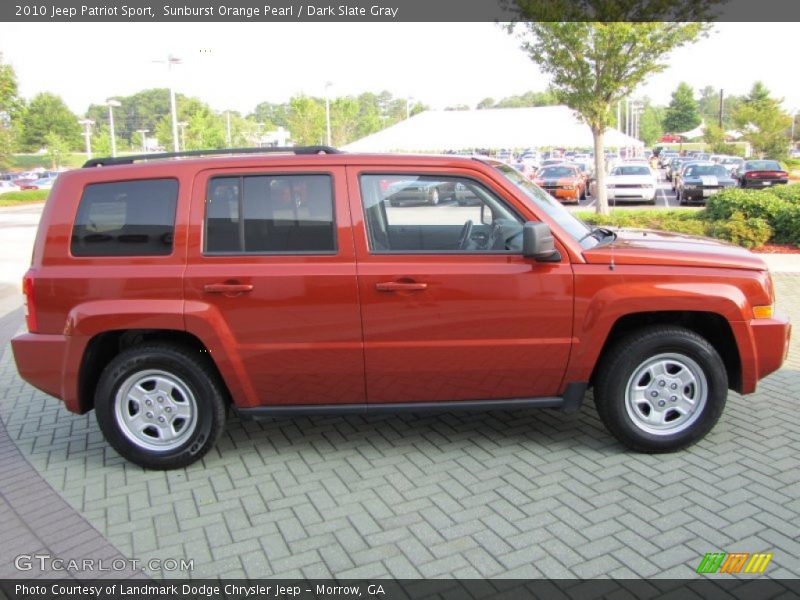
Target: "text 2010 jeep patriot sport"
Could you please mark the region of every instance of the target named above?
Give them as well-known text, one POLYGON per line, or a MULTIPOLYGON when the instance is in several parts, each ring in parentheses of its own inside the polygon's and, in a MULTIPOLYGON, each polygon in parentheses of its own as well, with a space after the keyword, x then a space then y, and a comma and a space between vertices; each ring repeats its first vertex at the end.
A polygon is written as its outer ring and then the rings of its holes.
POLYGON ((347 154, 317 146, 280 154, 233 152, 226 156, 98 159, 59 177, 45 206, 24 288, 29 332, 12 340, 16 362, 23 378, 80 414, 94 408, 101 429, 112 446, 130 461, 152 468, 178 468, 202 457, 218 440, 230 403, 243 415, 544 407, 578 408, 591 385, 601 420, 624 445, 645 452, 672 451, 696 441, 710 430, 722 412, 729 387, 743 394, 754 392, 758 380, 779 368, 788 350, 790 322, 774 311, 774 288, 764 262, 746 250, 707 239, 656 232, 592 230, 507 164, 472 158, 347 154))

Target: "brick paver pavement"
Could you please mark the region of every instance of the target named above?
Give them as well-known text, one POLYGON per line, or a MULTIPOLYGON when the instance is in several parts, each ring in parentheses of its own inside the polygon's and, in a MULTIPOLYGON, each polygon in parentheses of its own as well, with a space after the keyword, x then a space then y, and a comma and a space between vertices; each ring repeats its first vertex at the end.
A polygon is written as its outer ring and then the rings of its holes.
MULTIPOLYGON (((308 577, 370 578, 381 577, 691 577, 704 553, 716 551, 774 552, 769 577, 800 577, 800 336, 796 335, 786 367, 760 384, 758 393, 744 398, 732 393, 723 418, 707 438, 689 450, 672 455, 652 456, 628 453, 603 430, 590 398, 578 415, 543 410, 512 413, 285 418, 248 422, 232 419, 217 449, 198 465, 174 472, 148 472, 125 462, 106 445, 91 414, 79 418, 20 380, 7 351, 0 365, 0 413, 10 436, 28 461, 66 501, 129 558, 194 558, 193 576, 308 577)), ((780 303, 800 324, 800 275, 776 275, 780 303)), ((149 574, 170 577, 178 574, 162 571, 149 574)))

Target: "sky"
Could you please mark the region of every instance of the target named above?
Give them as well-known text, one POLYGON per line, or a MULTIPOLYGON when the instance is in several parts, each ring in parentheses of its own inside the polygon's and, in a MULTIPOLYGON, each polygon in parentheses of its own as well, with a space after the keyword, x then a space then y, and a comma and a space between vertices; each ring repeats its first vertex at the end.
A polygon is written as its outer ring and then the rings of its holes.
MULTIPOLYGON (((171 72, 176 91, 208 102, 216 110, 237 110, 246 115, 261 101, 282 102, 299 93, 324 97, 326 82, 331 82, 331 97, 387 90, 397 97, 410 97, 435 109, 457 104, 475 105, 486 97, 499 98, 547 88, 548 80, 520 48, 519 41, 494 23, 305 23, 0 23, 0 51, 16 72, 22 97, 30 98, 43 90, 59 94, 76 114, 83 115, 88 106, 114 96, 125 96, 149 87, 167 87, 170 75, 165 64, 154 62, 172 53, 184 61, 171 72)), ((762 80, 775 96, 784 99, 785 110, 800 109, 800 92, 791 57, 800 33, 800 23, 718 23, 708 38, 671 53, 667 70, 651 77, 635 96, 647 95, 657 104, 667 104, 678 82, 685 81, 698 90, 708 84, 728 94, 745 94, 756 79, 762 80)))

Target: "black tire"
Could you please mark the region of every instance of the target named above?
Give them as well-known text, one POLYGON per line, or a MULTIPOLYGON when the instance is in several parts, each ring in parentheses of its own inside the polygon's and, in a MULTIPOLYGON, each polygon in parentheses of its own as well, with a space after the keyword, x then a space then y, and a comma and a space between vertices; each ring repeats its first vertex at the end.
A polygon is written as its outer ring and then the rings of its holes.
MULTIPOLYGON (((716 350, 707 340, 690 330, 676 326, 650 326, 636 331, 623 338, 605 353, 598 367, 594 395, 598 413, 606 427, 622 444, 635 451, 649 453, 673 452, 689 446, 702 438, 713 428, 723 411, 727 399, 728 379, 724 363, 716 350), (669 423, 662 426, 667 428, 656 433, 649 431, 641 423, 643 417, 632 417, 639 414, 636 407, 630 408, 626 399, 626 390, 634 377, 649 361, 662 356, 679 357, 700 370, 705 378, 694 390, 705 388, 705 401, 682 424, 675 419, 674 431, 669 430, 669 423)), ((645 406, 657 401, 661 409, 653 407, 653 411, 665 413, 665 418, 680 411, 671 408, 668 397, 663 399, 642 401, 645 406)), ((652 382, 653 392, 660 389, 666 394, 678 394, 654 378, 652 382)), ((667 373, 664 377, 669 378, 674 376, 667 373)))
POLYGON ((130 348, 117 355, 102 372, 95 392, 95 411, 98 424, 109 444, 126 459, 145 468, 166 470, 184 467, 202 458, 216 443, 224 428, 228 402, 228 395, 211 362, 196 350, 167 343, 153 343, 130 348), (117 396, 124 384, 129 389, 129 383, 138 377, 156 380, 159 375, 149 373, 162 373, 161 380, 168 381, 171 377, 183 391, 173 391, 165 404, 155 404, 156 398, 148 396, 159 394, 158 388, 145 393, 148 402, 152 403, 150 409, 130 398, 124 404, 117 396), (152 422, 145 427, 158 435, 140 433, 153 441, 150 447, 144 446, 148 441, 134 442, 136 434, 126 433, 125 412, 131 413, 131 405, 137 415, 140 411, 152 422), (155 419, 164 422, 164 418, 172 418, 172 431, 177 421, 179 427, 189 427, 182 433, 177 434, 176 445, 165 449, 151 447, 159 442, 159 429, 166 426, 156 424, 155 419), (183 424, 178 416, 178 406, 191 407, 183 424), (176 411, 171 417, 165 410, 176 411))

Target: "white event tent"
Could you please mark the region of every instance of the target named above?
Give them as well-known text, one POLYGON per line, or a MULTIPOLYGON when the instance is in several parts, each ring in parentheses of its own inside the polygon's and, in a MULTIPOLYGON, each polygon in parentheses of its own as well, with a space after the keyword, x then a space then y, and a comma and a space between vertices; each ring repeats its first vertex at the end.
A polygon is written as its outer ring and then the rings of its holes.
MULTIPOLYGON (((573 110, 565 106, 546 106, 542 107, 452 111, 426 111, 347 145, 342 149, 353 152, 439 152, 484 149, 568 148, 593 148, 593 137, 589 126, 579 120, 573 110)), ((605 146, 609 148, 643 148, 643 142, 610 127, 605 133, 605 146)))

